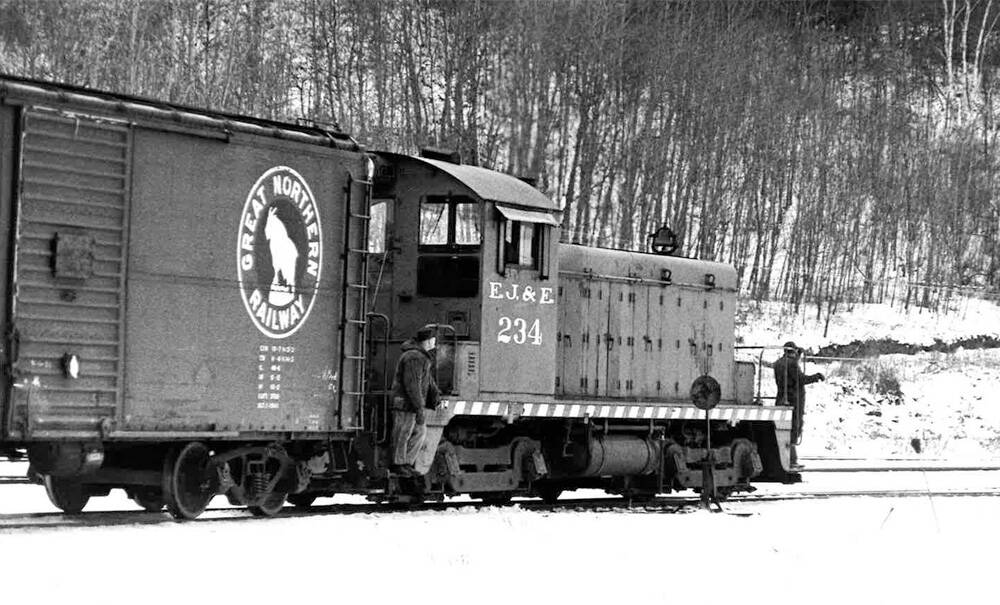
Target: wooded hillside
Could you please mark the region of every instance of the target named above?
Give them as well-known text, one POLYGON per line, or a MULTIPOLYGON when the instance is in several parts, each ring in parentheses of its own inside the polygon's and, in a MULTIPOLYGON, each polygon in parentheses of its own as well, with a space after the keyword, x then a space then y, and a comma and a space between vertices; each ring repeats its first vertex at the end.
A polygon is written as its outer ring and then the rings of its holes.
POLYGON ((593 245, 645 249, 647 235, 664 221, 682 236, 682 253, 735 263, 745 293, 758 299, 780 297, 796 302, 900 301, 927 305, 958 286, 990 291, 1000 288, 1000 168, 996 159, 1000 5, 991 0, 907 2, 786 1, 460 0, 0 0, 0 71, 272 118, 335 122, 370 148, 409 152, 427 144, 459 150, 464 161, 538 179, 538 186, 564 205, 564 239, 593 245))

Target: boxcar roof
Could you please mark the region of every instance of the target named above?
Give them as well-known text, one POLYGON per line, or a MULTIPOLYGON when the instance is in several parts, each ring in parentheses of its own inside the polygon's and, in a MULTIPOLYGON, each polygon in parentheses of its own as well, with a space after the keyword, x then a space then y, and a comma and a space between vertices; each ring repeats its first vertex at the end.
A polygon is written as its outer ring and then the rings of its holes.
POLYGON ((377 152, 392 161, 408 160, 426 165, 448 175, 468 187, 476 195, 486 201, 551 212, 560 212, 558 206, 544 194, 529 184, 513 176, 477 166, 458 164, 426 158, 385 152, 377 152))
POLYGON ((351 150, 360 150, 360 146, 348 135, 338 130, 329 130, 319 127, 288 123, 180 105, 153 99, 96 90, 64 84, 29 79, 0 74, 0 100, 12 99, 27 102, 43 102, 101 112, 111 116, 121 115, 191 127, 243 132, 351 150))

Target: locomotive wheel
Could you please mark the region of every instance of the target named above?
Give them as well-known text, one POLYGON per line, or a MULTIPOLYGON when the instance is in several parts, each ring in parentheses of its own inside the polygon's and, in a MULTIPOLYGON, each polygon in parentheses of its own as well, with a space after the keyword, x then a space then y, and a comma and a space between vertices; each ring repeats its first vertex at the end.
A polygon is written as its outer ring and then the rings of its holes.
POLYGON ((175 448, 167 455, 164 465, 162 493, 164 501, 171 515, 178 520, 194 519, 202 513, 216 494, 218 486, 218 478, 209 468, 210 455, 207 446, 198 442, 191 442, 179 448, 175 448))
POLYGON ((130 497, 135 503, 148 512, 158 512, 162 510, 165 505, 163 495, 159 489, 151 488, 140 488, 131 493, 130 497))
POLYGON ((300 494, 293 494, 288 496, 287 500, 296 507, 303 508, 310 508, 318 496, 316 494, 304 493, 300 494))
POLYGON ((621 495, 627 501, 638 504, 643 504, 652 502, 656 497, 656 492, 638 491, 621 495))
POLYGON ((47 494, 52 504, 67 514, 75 515, 81 513, 90 498, 90 494, 80 480, 72 478, 58 478, 48 475, 44 475, 44 483, 47 494))
POLYGON ((272 517, 278 514, 283 507, 288 493, 275 491, 268 494, 260 504, 251 506, 247 506, 252 515, 260 517, 272 517))

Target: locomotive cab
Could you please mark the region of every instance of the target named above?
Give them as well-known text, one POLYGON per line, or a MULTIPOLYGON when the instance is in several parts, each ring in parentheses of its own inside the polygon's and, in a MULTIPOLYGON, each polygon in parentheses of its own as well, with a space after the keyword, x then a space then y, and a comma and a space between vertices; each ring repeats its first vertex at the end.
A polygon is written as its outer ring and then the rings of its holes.
POLYGON ((556 340, 557 207, 534 187, 512 176, 441 159, 381 153, 377 156, 371 211, 369 282, 376 312, 395 319, 386 334, 373 329, 369 389, 388 389, 400 344, 426 323, 439 325, 436 376, 441 393, 464 399, 551 396, 555 390, 556 340))

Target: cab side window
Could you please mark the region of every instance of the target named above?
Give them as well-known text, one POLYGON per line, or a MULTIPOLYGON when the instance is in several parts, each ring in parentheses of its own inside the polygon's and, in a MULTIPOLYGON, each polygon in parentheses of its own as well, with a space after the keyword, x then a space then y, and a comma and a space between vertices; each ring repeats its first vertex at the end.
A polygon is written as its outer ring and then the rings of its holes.
POLYGON ((542 234, 542 225, 506 219, 504 224, 503 256, 505 265, 514 265, 525 268, 538 269, 540 265, 540 254, 542 234))

